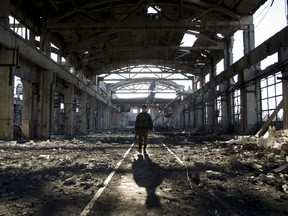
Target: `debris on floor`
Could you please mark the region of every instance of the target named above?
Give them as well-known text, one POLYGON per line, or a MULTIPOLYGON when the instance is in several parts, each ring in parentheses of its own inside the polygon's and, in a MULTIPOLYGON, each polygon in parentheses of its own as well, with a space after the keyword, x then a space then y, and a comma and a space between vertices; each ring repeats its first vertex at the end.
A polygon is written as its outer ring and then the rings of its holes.
POLYGON ((137 142, 132 148, 128 156, 123 162, 108 186, 103 182, 113 170, 134 141, 133 133, 101 133, 78 137, 68 140, 56 138, 44 141, 10 142, 0 141, 0 202, 1 216, 36 215, 59 215, 68 216, 79 215, 100 188, 107 186, 104 192, 91 210, 91 215, 155 215, 159 214, 174 215, 288 215, 288 130, 277 131, 270 128, 263 137, 249 136, 236 136, 216 134, 196 134, 190 133, 186 136, 156 133, 150 137, 146 155, 141 158, 137 150, 137 142))

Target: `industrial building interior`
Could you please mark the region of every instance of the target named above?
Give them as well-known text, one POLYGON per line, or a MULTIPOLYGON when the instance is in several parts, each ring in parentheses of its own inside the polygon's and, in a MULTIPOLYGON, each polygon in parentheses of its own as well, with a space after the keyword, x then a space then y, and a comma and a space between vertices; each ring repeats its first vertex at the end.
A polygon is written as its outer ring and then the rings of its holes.
MULTIPOLYGON (((0 190, 0 215, 82 215, 288 215, 288 53, 287 0, 281 0, 111 0, 0 0, 0 190), (259 13, 264 18, 269 9, 282 2, 285 26, 256 46, 255 14, 259 13), (146 104, 153 121, 153 132, 149 135, 147 153, 137 152, 138 140, 134 135, 134 124, 142 104, 146 104)), ((277 24, 281 21, 274 17, 268 17, 277 24)), ((262 34, 268 34, 268 26, 262 34)))

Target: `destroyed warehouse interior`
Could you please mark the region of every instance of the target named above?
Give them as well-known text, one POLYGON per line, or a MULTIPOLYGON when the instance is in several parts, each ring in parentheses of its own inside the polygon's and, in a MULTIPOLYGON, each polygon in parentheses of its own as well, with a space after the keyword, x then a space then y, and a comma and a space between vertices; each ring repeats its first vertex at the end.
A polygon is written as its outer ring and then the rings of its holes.
POLYGON ((287 0, 80 0, 0 0, 0 216, 19 215, 198 215, 288 215, 288 53, 287 0), (144 103, 153 121, 153 130, 148 139, 147 152, 137 152, 138 141, 134 128, 136 118, 144 103), (272 28, 280 25, 279 29, 271 34, 272 28), (266 39, 260 41, 260 36, 266 39))

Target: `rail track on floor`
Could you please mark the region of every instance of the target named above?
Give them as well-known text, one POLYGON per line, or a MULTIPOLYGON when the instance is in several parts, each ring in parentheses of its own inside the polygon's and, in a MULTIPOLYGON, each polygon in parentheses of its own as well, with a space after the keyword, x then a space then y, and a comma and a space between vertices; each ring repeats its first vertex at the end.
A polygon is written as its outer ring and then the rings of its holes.
MULTIPOLYGON (((135 149, 138 149, 138 145, 136 140, 132 143, 124 154, 122 158, 117 164, 113 170, 108 176, 105 180, 103 186, 97 190, 92 198, 80 214, 80 216, 85 216, 90 215, 91 210, 93 209, 94 205, 104 191, 107 190, 109 184, 112 180, 113 178, 120 168, 123 162, 128 156, 132 154, 137 155, 142 157, 143 155, 143 161, 144 159, 145 161, 146 157, 150 160, 151 160, 149 154, 149 149, 153 149, 153 146, 149 145, 147 152, 142 152, 144 151, 139 152, 135 149), (133 152, 134 149, 134 154, 133 152)), ((191 178, 190 180, 190 176, 184 156, 184 160, 182 159, 175 153, 163 142, 161 140, 158 136, 153 134, 153 138, 158 139, 159 139, 159 145, 163 147, 169 155, 173 157, 180 166, 182 166, 185 171, 188 184, 189 184, 191 190, 193 190, 193 186, 195 189, 195 185, 194 187, 191 178)), ((230 215, 234 216, 238 216, 237 212, 226 202, 218 197, 212 191, 208 191, 209 195, 215 199, 225 210, 230 215)))

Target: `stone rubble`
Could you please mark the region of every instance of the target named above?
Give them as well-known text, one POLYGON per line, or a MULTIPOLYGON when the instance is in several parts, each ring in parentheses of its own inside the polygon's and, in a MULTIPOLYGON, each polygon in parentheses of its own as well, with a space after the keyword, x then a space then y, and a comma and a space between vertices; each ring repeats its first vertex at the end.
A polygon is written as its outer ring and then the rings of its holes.
MULTIPOLYGON (((164 184, 159 186, 163 200, 171 205, 184 206, 192 200, 198 200, 197 195, 212 193, 224 200, 228 198, 237 200, 240 205, 248 202, 248 194, 252 191, 270 194, 271 202, 275 202, 283 208, 283 213, 288 213, 288 209, 284 207, 288 200, 288 131, 271 128, 263 137, 247 136, 235 136, 214 134, 193 136, 193 132, 179 141, 179 137, 175 136, 167 137, 149 138, 151 148, 166 150, 161 145, 162 140, 181 159, 185 162, 186 168, 179 164, 175 158, 171 157, 164 158, 160 153, 152 155, 159 164, 166 167, 162 169, 162 175, 169 180, 170 170, 176 167, 183 167, 178 170, 186 170, 185 174, 181 173, 173 177, 173 184, 164 184)), ((39 206, 46 206, 42 203, 49 202, 51 208, 59 210, 61 203, 71 202, 70 209, 64 207, 60 215, 77 215, 81 210, 80 206, 85 206, 91 197, 99 188, 104 187, 104 181, 109 173, 111 172, 133 141, 133 134, 110 134, 93 135, 69 140, 52 139, 44 141, 30 141, 23 143, 0 141, 0 208, 4 210, 0 215, 30 215, 37 214, 39 206)), ((170 212, 166 209, 162 211, 170 212)), ((220 211, 216 209, 212 211, 220 211)))

